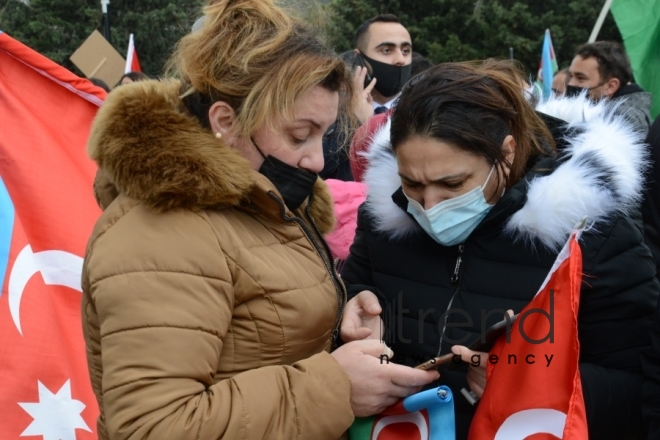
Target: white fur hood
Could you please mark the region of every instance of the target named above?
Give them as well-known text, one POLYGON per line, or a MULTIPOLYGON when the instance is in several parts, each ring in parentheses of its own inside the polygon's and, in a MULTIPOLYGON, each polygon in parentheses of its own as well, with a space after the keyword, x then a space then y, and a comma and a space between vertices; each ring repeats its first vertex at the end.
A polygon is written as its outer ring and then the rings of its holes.
MULTIPOLYGON (((593 225, 606 220, 618 212, 628 213, 637 207, 640 202, 644 172, 647 166, 646 151, 642 136, 634 131, 625 117, 615 114, 616 108, 606 102, 595 104, 582 97, 552 99, 537 106, 538 111, 568 122, 569 132, 574 133, 567 140, 568 147, 561 153, 567 157, 551 174, 534 178, 529 184, 527 199, 523 207, 508 219, 504 231, 526 241, 539 242, 551 249, 557 250, 561 248, 576 224, 585 216, 593 225)), ((364 178, 368 188, 366 208, 373 218, 375 230, 388 234, 392 238, 399 238, 419 229, 415 221, 392 201, 392 194, 402 185, 397 173, 397 163, 389 142, 390 124, 389 119, 373 136, 368 150, 365 154, 369 162, 364 178)))

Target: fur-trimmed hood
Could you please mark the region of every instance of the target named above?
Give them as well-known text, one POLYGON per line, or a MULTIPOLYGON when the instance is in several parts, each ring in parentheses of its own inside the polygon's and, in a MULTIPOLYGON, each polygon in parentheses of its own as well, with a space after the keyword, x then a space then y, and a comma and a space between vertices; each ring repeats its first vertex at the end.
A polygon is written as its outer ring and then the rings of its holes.
MULTIPOLYGON (((179 97, 180 82, 175 80, 158 81, 152 80, 124 85, 110 94, 96 116, 88 143, 88 153, 97 163, 101 171, 96 178, 105 180, 103 185, 97 183, 96 188, 114 186, 118 192, 143 203, 158 211, 178 209, 200 209, 243 206, 254 208, 276 217, 280 217, 280 205, 264 195, 271 191, 279 195, 275 187, 262 175, 252 169, 248 161, 239 153, 211 134, 187 110, 179 97)), ((318 179, 314 188, 315 201, 310 209, 323 234, 331 231, 334 225, 331 195, 322 180, 318 179)))
MULTIPOLYGON (((644 172, 647 166, 646 153, 642 135, 634 130, 624 116, 616 115, 616 107, 605 101, 595 104, 582 97, 551 99, 538 105, 536 111, 567 121, 565 148, 560 154, 558 167, 551 174, 532 178, 528 183, 527 199, 522 207, 506 221, 505 232, 524 240, 538 242, 553 250, 560 249, 577 223, 586 216, 591 224, 598 224, 618 213, 629 213, 638 206, 641 196, 644 172)), ((364 180, 369 187, 366 208, 373 219, 375 229, 394 238, 400 238, 420 229, 414 220, 391 199, 401 185, 396 160, 389 141, 390 125, 389 119, 374 135, 369 149, 365 154, 369 163, 364 180)))

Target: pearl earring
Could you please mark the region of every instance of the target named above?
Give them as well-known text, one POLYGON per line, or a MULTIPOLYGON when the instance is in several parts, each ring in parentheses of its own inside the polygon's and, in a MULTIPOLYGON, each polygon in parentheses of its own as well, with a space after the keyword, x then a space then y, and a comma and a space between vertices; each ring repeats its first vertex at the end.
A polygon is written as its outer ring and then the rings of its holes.
POLYGON ((222 134, 220 132, 216 132, 215 135, 215 136, 217 139, 221 139, 222 138, 222 134))

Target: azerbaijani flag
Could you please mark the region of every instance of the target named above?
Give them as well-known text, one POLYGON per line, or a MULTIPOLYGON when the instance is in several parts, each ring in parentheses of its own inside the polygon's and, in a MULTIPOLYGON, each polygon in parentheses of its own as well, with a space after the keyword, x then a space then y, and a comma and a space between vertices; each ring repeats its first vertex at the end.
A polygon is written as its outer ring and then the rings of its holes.
POLYGON ((660 61, 660 0, 615 0, 610 9, 623 38, 625 49, 630 59, 636 82, 652 95, 652 102, 651 113, 654 118, 660 114, 660 61))
POLYGON ((81 273, 86 244, 100 211, 95 201, 92 186, 97 166, 86 156, 86 144, 92 121, 106 93, 0 31, 0 386, 0 439, 17 439, 28 436, 45 440, 96 440, 96 421, 99 411, 89 378, 81 321, 81 273))
POLYGON ((453 397, 451 390, 445 386, 441 386, 411 395, 377 415, 363 418, 356 418, 349 430, 349 440, 396 440, 405 439, 428 440, 455 440, 455 427, 453 397))
POLYGON ((552 92, 552 84, 554 76, 558 70, 558 65, 553 46, 549 29, 546 29, 544 39, 541 60, 537 76, 537 85, 542 88, 544 99, 548 99, 552 92))

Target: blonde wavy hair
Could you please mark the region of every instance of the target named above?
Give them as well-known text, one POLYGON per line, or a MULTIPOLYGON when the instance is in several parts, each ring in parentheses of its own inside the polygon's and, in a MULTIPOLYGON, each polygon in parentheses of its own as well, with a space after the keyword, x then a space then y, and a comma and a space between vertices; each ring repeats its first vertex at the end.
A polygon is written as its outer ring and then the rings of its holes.
MULTIPOLYGON (((340 94, 340 108, 346 108, 353 98, 350 75, 343 62, 325 43, 319 32, 295 18, 270 0, 212 0, 204 7, 204 19, 201 27, 180 40, 168 65, 169 72, 182 79, 182 96, 189 107, 197 107, 195 113, 204 125, 208 125, 208 109, 213 102, 226 101, 236 112, 238 136, 249 138, 257 130, 273 121, 275 115, 283 114, 291 120, 293 105, 297 98, 316 84, 340 94)), ((351 111, 339 112, 351 115, 351 111)))

